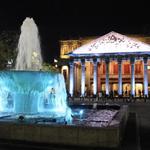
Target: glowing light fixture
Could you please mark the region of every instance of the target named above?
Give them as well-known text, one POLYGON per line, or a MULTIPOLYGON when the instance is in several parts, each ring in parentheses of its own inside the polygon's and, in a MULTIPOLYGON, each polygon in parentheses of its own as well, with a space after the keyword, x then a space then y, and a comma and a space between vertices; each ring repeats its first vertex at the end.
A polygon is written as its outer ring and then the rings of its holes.
POLYGON ((80 110, 79 113, 81 115, 83 115, 83 110, 80 110))
POLYGON ((54 59, 54 62, 57 63, 59 61, 56 59, 54 59))

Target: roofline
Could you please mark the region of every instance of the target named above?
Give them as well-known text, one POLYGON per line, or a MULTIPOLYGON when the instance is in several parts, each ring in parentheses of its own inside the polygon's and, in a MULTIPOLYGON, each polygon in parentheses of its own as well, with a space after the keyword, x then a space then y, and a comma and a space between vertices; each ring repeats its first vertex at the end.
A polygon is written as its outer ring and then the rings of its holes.
POLYGON ((150 51, 149 53, 147 52, 120 52, 116 53, 99 53, 85 54, 74 54, 72 53, 68 54, 69 56, 74 57, 84 57, 82 56, 86 57, 90 57, 88 56, 93 57, 98 56, 96 57, 105 56, 120 56, 135 55, 139 55, 137 56, 141 55, 145 55, 150 56, 150 51))
POLYGON ((102 34, 98 35, 100 36, 97 35, 93 36, 95 35, 89 36, 82 36, 78 38, 76 37, 71 38, 73 39, 68 38, 70 39, 63 39, 59 41, 61 42, 65 41, 63 42, 67 41, 65 42, 70 41, 84 40, 89 40, 87 39, 91 40, 89 39, 93 40, 91 39, 96 39, 102 36, 111 32, 114 32, 125 36, 129 36, 129 38, 135 37, 139 38, 137 37, 150 37, 150 35, 142 34, 135 34, 131 33, 133 34, 126 33, 122 33, 114 31, 112 31, 102 34))
MULTIPOLYGON (((133 42, 137 42, 145 45, 149 47, 150 47, 150 45, 135 38, 132 38, 123 34, 118 33, 113 31, 112 31, 108 33, 99 37, 100 38, 95 39, 90 42, 85 44, 86 45, 81 45, 83 46, 76 48, 78 49, 75 49, 70 53, 67 54, 70 56, 76 55, 74 56, 79 55, 85 56, 84 55, 88 56, 86 55, 91 55, 91 53, 89 52, 85 53, 81 52, 83 53, 77 53, 75 52, 87 46, 91 47, 90 46, 90 43, 95 42, 98 40, 101 40, 103 38, 108 37, 106 36, 113 34, 111 35, 115 34, 119 34, 117 35, 120 36, 124 38, 125 38, 130 41, 131 39, 133 42)), ((114 54, 118 54, 116 55, 121 54, 126 54, 126 52, 120 53, 122 52, 119 53, 119 52, 112 53, 114 52, 112 52, 109 54, 109 52, 107 53, 92 53, 94 57, 96 55, 100 56, 105 54, 110 55, 111 53, 111 55, 114 54)), ((138 54, 136 53, 142 54, 149 53, 149 50, 148 53, 146 49, 145 53, 143 50, 142 52, 137 50, 136 52, 127 52, 128 54, 131 53, 130 54, 134 53, 138 54)))

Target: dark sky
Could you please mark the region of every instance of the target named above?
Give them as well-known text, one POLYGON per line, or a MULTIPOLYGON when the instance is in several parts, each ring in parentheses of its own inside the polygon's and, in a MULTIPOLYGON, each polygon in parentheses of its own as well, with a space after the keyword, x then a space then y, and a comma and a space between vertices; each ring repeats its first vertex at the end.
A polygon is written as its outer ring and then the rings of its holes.
POLYGON ((23 21, 27 17, 33 17, 33 18, 38 26, 41 39, 43 57, 46 62, 53 60, 53 58, 59 56, 59 40, 64 39, 69 39, 82 37, 89 36, 100 36, 104 34, 113 30, 117 32, 124 33, 149 34, 150 32, 149 4, 144 1, 131 1, 133 0, 127 1, 119 0, 121 1, 109 0, 68 0, 6 0, 0 2, 0 31, 7 30, 15 30, 20 31, 20 27, 23 21))

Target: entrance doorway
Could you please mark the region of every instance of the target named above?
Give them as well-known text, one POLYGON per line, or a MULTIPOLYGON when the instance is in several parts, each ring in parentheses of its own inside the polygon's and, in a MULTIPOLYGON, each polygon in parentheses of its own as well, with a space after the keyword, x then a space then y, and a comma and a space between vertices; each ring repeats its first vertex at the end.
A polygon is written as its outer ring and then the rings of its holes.
MULTIPOLYGON (((136 83, 135 86, 135 95, 136 97, 140 97, 143 96, 143 84, 141 83, 136 83)), ((127 83, 123 84, 123 95, 125 96, 129 96, 130 95, 131 87, 130 83, 127 83)))
POLYGON ((118 84, 117 83, 113 83, 112 86, 112 88, 113 96, 116 97, 118 96, 118 84))
POLYGON ((141 83, 136 83, 135 86, 135 95, 136 97, 140 97, 143 96, 143 84, 141 83))
MULTIPOLYGON (((135 86, 135 95, 136 97, 140 97, 143 96, 143 84, 141 83, 136 83, 135 86)), ((131 87, 130 83, 124 83, 123 86, 123 96, 125 97, 128 96, 126 97, 130 96, 131 87)), ((110 94, 113 94, 113 96, 118 96, 118 84, 114 83, 115 84, 111 84, 111 87, 110 94)), ((102 93, 105 94, 105 84, 102 84, 102 93)))
POLYGON ((130 88, 130 83, 127 83, 123 84, 123 96, 129 96, 130 94, 131 86, 130 88))
POLYGON ((102 84, 102 88, 101 86, 102 91, 102 95, 103 97, 106 93, 106 88, 105 84, 102 84))

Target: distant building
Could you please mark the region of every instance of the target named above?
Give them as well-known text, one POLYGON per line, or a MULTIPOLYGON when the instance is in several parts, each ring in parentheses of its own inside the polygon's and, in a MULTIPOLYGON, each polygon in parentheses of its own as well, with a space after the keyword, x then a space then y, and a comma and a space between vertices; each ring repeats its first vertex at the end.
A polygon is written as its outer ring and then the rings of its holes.
POLYGON ((60 51, 61 67, 61 71, 64 75, 66 82, 67 89, 71 96, 76 96, 95 95, 99 93, 104 95, 108 95, 113 94, 113 96, 130 96, 148 96, 150 91, 150 44, 150 37, 139 35, 123 35, 115 32, 111 32, 98 38, 94 37, 95 38, 83 38, 75 40, 64 40, 60 41, 60 51))

